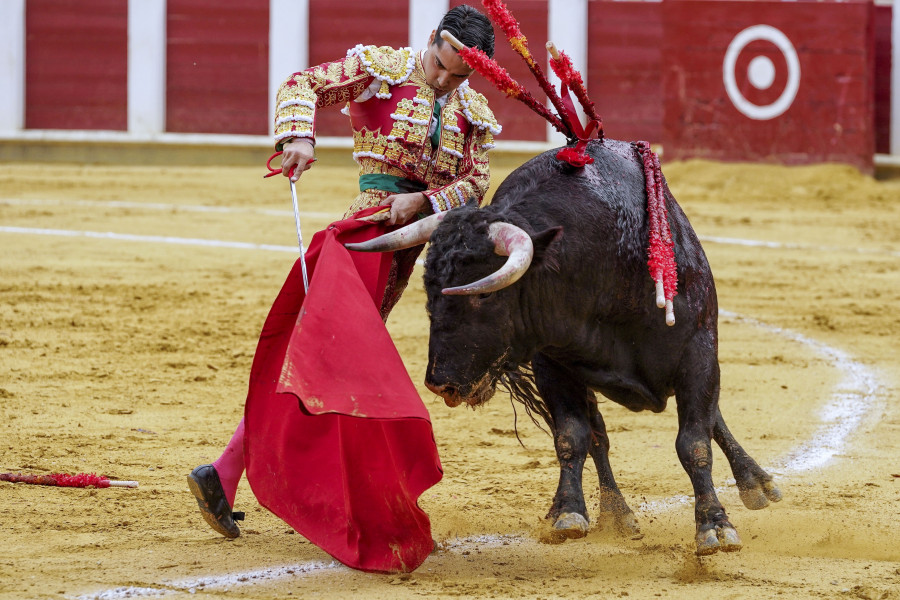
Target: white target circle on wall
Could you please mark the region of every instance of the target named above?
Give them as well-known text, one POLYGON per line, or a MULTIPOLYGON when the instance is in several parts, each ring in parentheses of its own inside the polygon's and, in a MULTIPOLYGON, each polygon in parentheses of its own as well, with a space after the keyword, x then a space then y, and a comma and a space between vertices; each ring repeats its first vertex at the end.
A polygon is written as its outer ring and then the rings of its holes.
MULTIPOLYGON (((723 77, 725 88, 729 98, 737 109, 747 117, 757 120, 769 120, 782 114, 791 106, 799 89, 800 77, 800 67, 798 55, 793 45, 784 33, 770 25, 755 25, 745 29, 736 35, 727 48, 723 64, 723 77), (775 45, 783 55, 787 66, 787 80, 783 91, 774 102, 764 105, 756 104, 747 99, 738 86, 736 68, 740 54, 748 44, 758 40, 766 41, 775 45)), ((776 78, 776 67, 772 60, 762 54, 753 58, 747 66, 746 78, 753 87, 762 90, 770 88, 776 78)))

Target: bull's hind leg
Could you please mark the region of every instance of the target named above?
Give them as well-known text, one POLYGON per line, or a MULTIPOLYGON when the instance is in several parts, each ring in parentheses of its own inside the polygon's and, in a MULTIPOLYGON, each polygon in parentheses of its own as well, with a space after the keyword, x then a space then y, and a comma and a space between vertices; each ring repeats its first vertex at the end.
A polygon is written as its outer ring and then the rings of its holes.
POLYGON ((712 479, 712 461, 711 440, 718 410, 719 380, 719 368, 712 342, 707 344, 695 337, 683 355, 682 368, 675 386, 679 423, 679 430, 676 440, 676 449, 680 460, 691 480, 695 497, 695 510, 697 555, 711 554, 719 551, 738 551, 742 546, 737 531, 730 522, 716 494, 712 479))
POLYGON ((563 541, 567 538, 580 538, 587 534, 589 526, 582 484, 582 471, 591 443, 591 429, 587 416, 585 401, 588 391, 586 387, 575 380, 561 365, 538 353, 532 362, 537 388, 547 407, 549 416, 548 423, 551 429, 560 469, 559 485, 546 518, 553 521, 554 535, 552 541, 563 541))
POLYGON ((747 508, 754 510, 765 508, 771 502, 781 501, 782 496, 780 491, 773 481, 771 476, 757 464, 755 460, 745 451, 735 439, 727 427, 719 409, 717 409, 715 422, 713 430, 713 438, 720 447, 728 460, 742 501, 747 508))
POLYGON ((599 477, 600 497, 600 511, 612 518, 616 530, 621 534, 633 536, 640 535, 640 528, 633 512, 628 505, 618 487, 612 472, 608 457, 610 444, 603 418, 598 409, 595 396, 592 392, 588 392, 587 404, 592 431, 592 439, 589 451, 595 465, 599 477))

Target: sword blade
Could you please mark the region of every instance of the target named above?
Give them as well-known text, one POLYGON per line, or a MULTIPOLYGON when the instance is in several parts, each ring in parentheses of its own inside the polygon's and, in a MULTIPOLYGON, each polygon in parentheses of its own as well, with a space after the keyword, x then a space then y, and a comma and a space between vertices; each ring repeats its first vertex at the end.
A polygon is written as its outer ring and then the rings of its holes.
POLYGON ((302 272, 304 287, 304 291, 308 293, 308 279, 304 248, 302 237, 298 201, 295 182, 289 178, 290 187, 294 211, 299 247, 302 272))

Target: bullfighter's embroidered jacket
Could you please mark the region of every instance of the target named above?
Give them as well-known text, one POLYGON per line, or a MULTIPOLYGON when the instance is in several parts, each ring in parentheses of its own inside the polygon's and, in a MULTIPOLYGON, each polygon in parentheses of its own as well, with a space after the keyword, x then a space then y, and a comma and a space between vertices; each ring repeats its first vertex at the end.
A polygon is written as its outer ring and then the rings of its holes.
MULTIPOLYGON (((349 50, 345 59, 316 66, 290 76, 279 88, 275 120, 275 140, 278 150, 286 139, 300 137, 315 138, 317 109, 346 102, 344 113, 349 114, 354 140, 354 158, 360 166, 360 175, 392 175, 420 184, 435 213, 463 205, 471 197, 482 200, 489 183, 488 151, 493 147, 493 138, 501 130, 484 97, 464 83, 448 97, 440 113, 440 130, 434 144, 428 132, 436 102, 434 91, 426 82, 421 54, 410 49, 359 45, 349 50)), ((376 190, 363 191, 348 213, 376 204, 387 195, 376 190)))

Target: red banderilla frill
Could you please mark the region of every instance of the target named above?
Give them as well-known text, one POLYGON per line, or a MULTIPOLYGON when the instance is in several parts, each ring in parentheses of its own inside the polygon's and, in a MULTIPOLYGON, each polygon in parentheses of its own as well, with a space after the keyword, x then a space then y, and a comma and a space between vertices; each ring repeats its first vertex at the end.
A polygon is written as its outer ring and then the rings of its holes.
POLYGON ((665 307, 667 324, 671 326, 675 324, 673 304, 673 299, 677 292, 677 269, 673 250, 674 246, 668 221, 662 174, 658 155, 652 152, 648 143, 643 141, 636 144, 638 150, 642 157, 648 201, 649 233, 649 254, 648 265, 651 276, 656 283, 656 303, 659 308, 665 307))
POLYGON ((90 473, 80 473, 72 475, 56 473, 41 475, 31 475, 8 473, 0 473, 0 481, 50 486, 86 488, 91 487, 95 488, 124 487, 134 488, 138 487, 138 481, 125 481, 111 480, 106 477, 90 473))
POLYGON ((598 139, 603 139, 602 120, 596 112, 594 105, 587 95, 581 75, 574 67, 569 57, 564 52, 558 51, 552 42, 547 42, 546 46, 551 55, 550 65, 561 81, 560 90, 561 103, 566 114, 566 121, 569 125, 573 136, 577 139, 575 146, 561 149, 557 154, 557 159, 562 160, 576 167, 582 167, 595 161, 585 151, 588 142, 596 134, 598 139), (575 93, 589 120, 587 127, 582 128, 580 119, 571 97, 570 91, 575 93))

